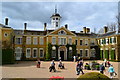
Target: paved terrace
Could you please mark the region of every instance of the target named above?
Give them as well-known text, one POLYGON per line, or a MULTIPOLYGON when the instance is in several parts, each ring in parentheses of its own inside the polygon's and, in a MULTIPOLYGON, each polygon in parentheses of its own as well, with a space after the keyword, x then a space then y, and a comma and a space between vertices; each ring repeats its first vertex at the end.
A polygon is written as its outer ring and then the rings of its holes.
MULTIPOLYGON (((59 71, 57 66, 58 62, 54 62, 56 63, 56 66, 57 72, 49 72, 50 61, 44 62, 46 61, 42 61, 41 68, 36 68, 36 62, 34 61, 21 61, 17 64, 10 65, 6 65, 2 66, 2 77, 5 78, 49 78, 53 76, 58 76, 66 78, 77 78, 78 76, 77 74, 76 76, 75 65, 76 67, 76 62, 71 62, 65 61, 63 62, 65 66, 65 69, 61 69, 63 70, 59 69, 59 71)), ((120 61, 119 63, 117 62, 111 62, 113 65, 115 69, 115 70, 117 73, 118 74, 118 72, 120 72, 120 66, 117 65, 120 64, 120 61), (119 71, 118 70, 119 68, 119 71)), ((92 70, 84 70, 84 73, 91 72, 98 72, 100 71, 92 70)), ((108 70, 106 67, 105 75, 109 76, 108 71, 108 70)), ((89 63, 90 61, 84 61, 84 64, 87 62, 89 63)), ((98 61, 97 62, 101 63, 104 61, 98 61)), ((114 78, 118 78, 118 75, 117 76, 114 78)))

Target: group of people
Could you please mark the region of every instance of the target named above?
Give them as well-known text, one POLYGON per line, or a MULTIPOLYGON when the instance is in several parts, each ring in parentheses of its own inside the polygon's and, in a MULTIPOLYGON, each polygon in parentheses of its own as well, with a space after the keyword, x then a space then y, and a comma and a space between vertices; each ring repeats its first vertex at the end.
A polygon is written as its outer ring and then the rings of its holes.
MULTIPOLYGON (((104 61, 105 62, 101 64, 99 69, 100 71, 100 73, 104 74, 105 68, 106 67, 110 67, 108 69, 109 75, 110 73, 110 78, 112 78, 116 75, 117 75, 112 64, 110 64, 110 62, 105 59, 104 61)), ((75 59, 77 58, 73 57, 74 58, 74 62, 78 61, 77 62, 76 67, 76 74, 79 75, 81 71, 82 74, 84 74, 83 69, 83 63, 84 63, 82 58, 81 58, 77 60, 75 59)), ((51 63, 50 62, 49 72, 53 71, 56 72, 55 63, 53 59, 51 63)), ((64 65, 61 60, 58 62, 58 69, 64 69, 65 68, 64 65)), ((37 61, 37 68, 40 68, 41 62, 39 58, 37 61)))
MULTIPOLYGON (((56 72, 55 63, 53 59, 51 63, 50 62, 49 72, 53 71, 56 72)), ((58 69, 65 69, 64 65, 61 60, 58 62, 58 69)), ((40 68, 41 63, 40 59, 37 59, 37 68, 40 68)))
POLYGON ((100 67, 100 73, 104 74, 105 67, 108 67, 108 71, 110 75, 110 78, 112 78, 116 76, 117 74, 114 69, 113 65, 111 64, 110 63, 110 62, 105 59, 104 61, 105 62, 101 64, 100 67))
MULTIPOLYGON (((53 70, 55 72, 56 72, 55 63, 53 59, 52 61, 49 68, 49 72, 51 72, 53 70)), ((64 65, 61 60, 58 62, 58 69, 64 69, 65 68, 64 65)))

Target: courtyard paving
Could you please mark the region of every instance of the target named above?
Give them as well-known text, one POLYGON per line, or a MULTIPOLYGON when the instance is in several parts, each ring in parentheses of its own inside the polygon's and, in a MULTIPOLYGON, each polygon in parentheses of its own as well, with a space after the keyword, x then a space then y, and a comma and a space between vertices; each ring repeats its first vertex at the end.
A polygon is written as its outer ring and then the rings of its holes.
MULTIPOLYGON (((56 66, 57 72, 49 72, 50 61, 42 61, 41 68, 36 68, 36 62, 34 61, 21 61, 19 62, 17 63, 19 64, 7 65, 3 65, 2 68, 2 78, 49 78, 53 76, 58 76, 66 78, 77 78, 78 76, 77 74, 76 76, 75 65, 76 67, 76 62, 63 61, 64 65, 65 65, 65 69, 58 69, 57 65, 58 63, 56 60, 55 64, 56 62, 56 66)), ((120 63, 116 62, 111 62, 113 65, 115 69, 115 70, 117 73, 118 75, 114 78, 118 78, 118 76, 120 76, 118 72, 120 72, 120 66, 118 66, 120 63)), ((84 70, 84 73, 91 72, 98 72, 100 71, 92 70, 84 70)), ((105 75, 109 76, 108 71, 108 70, 106 67, 105 75)), ((84 61, 84 65, 86 63, 92 62, 90 61, 84 61)), ((101 63, 104 61, 98 61, 97 62, 101 63)))

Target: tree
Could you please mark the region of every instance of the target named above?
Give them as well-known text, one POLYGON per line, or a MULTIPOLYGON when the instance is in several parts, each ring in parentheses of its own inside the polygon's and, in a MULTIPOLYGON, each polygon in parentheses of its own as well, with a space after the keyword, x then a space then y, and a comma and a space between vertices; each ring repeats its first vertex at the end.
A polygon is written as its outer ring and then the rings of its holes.
POLYGON ((117 28, 119 32, 120 28, 120 12, 116 17, 116 23, 117 21, 116 25, 119 26, 117 28))
POLYGON ((98 32, 98 34, 100 34, 104 33, 104 28, 100 28, 98 32))
POLYGON ((116 26, 118 25, 114 22, 110 22, 112 23, 108 23, 107 26, 109 31, 116 31, 116 26))

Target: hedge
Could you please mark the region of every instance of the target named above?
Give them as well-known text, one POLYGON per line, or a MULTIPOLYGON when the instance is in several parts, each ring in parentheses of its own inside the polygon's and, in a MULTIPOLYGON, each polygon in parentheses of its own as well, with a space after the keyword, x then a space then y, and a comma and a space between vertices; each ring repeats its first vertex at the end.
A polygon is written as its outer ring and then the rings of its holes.
POLYGON ((2 64, 11 64, 15 63, 14 51, 11 49, 2 49, 2 64))
POLYGON ((87 73, 78 77, 77 80, 112 80, 110 78, 103 74, 96 72, 91 72, 87 73))

